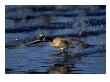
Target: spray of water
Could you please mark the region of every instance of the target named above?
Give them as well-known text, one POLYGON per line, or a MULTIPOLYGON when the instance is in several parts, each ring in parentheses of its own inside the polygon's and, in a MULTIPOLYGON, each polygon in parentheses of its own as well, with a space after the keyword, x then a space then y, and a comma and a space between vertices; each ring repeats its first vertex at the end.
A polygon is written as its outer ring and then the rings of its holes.
POLYGON ((80 13, 75 19, 75 23, 72 24, 73 32, 75 34, 81 35, 83 31, 87 25, 87 23, 85 21, 87 20, 87 16, 86 18, 84 11, 83 13, 80 13))

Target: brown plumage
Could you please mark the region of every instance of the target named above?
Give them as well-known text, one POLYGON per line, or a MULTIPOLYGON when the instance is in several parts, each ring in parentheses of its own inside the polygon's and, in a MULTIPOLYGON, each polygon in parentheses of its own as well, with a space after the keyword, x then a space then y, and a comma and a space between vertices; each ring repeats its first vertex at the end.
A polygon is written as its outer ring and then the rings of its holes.
POLYGON ((49 43, 52 47, 60 49, 61 52, 65 52, 65 48, 66 50, 69 46, 71 42, 70 40, 65 38, 57 37, 58 38, 54 38, 52 42, 49 42, 49 43))
POLYGON ((60 49, 61 52, 65 52, 66 48, 67 50, 70 45, 71 44, 75 44, 81 47, 81 48, 85 48, 92 47, 92 45, 87 44, 82 41, 80 41, 76 39, 70 40, 72 39, 61 37, 57 37, 53 39, 54 40, 49 42, 49 43, 52 47, 60 49))

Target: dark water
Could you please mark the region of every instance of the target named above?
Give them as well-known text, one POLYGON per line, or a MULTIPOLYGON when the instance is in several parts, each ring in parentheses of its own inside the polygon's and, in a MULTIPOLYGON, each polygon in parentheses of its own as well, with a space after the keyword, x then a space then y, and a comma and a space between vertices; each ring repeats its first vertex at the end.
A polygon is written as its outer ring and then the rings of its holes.
POLYGON ((58 73, 79 74, 105 74, 106 72, 106 7, 102 5, 100 6, 92 6, 94 5, 86 6, 33 6, 8 6, 8 4, 5 8, 5 12, 6 12, 5 16, 6 22, 5 20, 6 25, 5 32, 5 62, 5 72, 9 74, 39 74, 58 73), (78 39, 84 42, 95 46, 84 49, 77 46, 73 44, 74 47, 69 48, 68 53, 70 54, 67 56, 64 54, 59 55, 55 55, 58 51, 58 49, 52 47, 46 42, 29 45, 25 45, 26 42, 33 41, 33 40, 38 39, 40 34, 42 34, 50 37, 54 37, 61 36, 70 38, 74 39, 78 39), (19 45, 23 44, 23 46, 19 45))

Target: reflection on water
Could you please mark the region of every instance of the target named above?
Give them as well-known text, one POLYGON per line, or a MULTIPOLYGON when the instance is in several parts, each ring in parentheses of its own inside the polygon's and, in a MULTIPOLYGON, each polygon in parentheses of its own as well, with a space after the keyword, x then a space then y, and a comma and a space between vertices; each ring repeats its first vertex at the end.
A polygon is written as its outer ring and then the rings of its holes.
POLYGON ((59 6, 61 5, 53 6, 29 6, 13 5, 9 6, 7 5, 5 9, 6 13, 5 16, 6 22, 5 20, 6 25, 5 32, 5 62, 5 72, 8 74, 101 74, 106 73, 106 43, 105 39, 106 35, 106 8, 104 5, 94 6, 93 5, 89 6, 70 6, 59 6), (38 40, 39 40, 41 34, 51 38, 58 37, 63 37, 68 38, 72 40, 78 40, 79 42, 83 42, 86 44, 94 45, 84 48, 80 48, 78 45, 74 44, 70 44, 68 50, 67 48, 67 53, 63 53, 57 54, 55 53, 60 53, 58 49, 51 46, 50 46, 48 42, 42 42, 38 41, 34 43, 33 41, 38 40))

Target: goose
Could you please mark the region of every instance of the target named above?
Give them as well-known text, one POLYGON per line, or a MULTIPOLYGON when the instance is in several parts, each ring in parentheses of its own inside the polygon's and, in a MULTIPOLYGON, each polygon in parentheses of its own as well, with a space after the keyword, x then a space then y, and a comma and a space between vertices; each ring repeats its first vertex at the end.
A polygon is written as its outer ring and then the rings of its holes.
POLYGON ((60 50, 62 52, 60 53, 65 53, 68 48, 69 48, 71 44, 75 44, 82 48, 84 48, 93 47, 94 45, 87 44, 82 41, 81 41, 77 39, 71 39, 63 37, 51 37, 41 36, 40 39, 41 41, 48 42, 50 46, 51 46, 60 50))

